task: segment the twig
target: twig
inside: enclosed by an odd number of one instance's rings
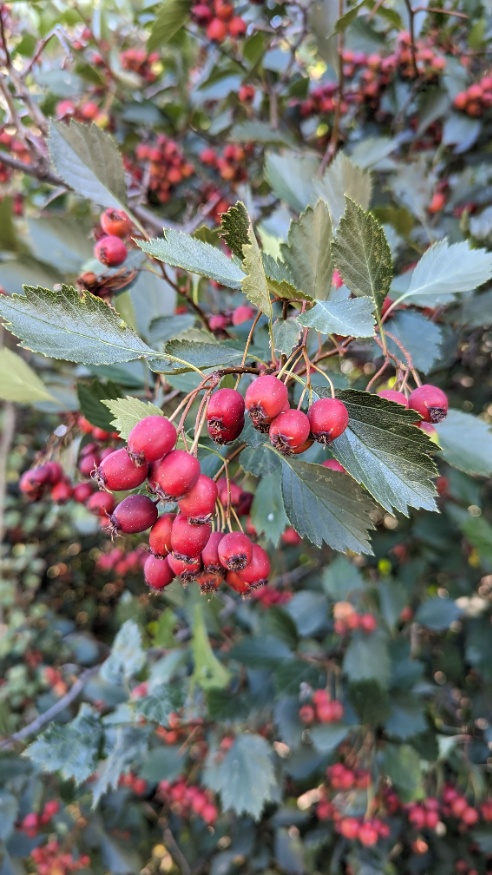
[[[191,869],[186,858],[178,845],[170,828],[167,826],[164,830],[164,841],[166,846],[169,850],[182,871],[183,875],[191,875]]]
[[[412,6],[410,0],[404,0],[404,3],[407,9],[409,17],[410,46],[412,58],[412,63],[414,71],[414,78],[418,78],[419,74],[416,51],[415,34],[415,11]]]
[[[6,402],[3,409],[2,428],[2,432],[0,440],[0,544],[3,544],[5,529],[5,509],[7,486],[7,474],[8,458],[15,431],[15,405],[11,402]]]
[[[99,671],[100,666],[95,666],[83,672],[73,685],[69,691],[63,696],[50,708],[41,714],[33,721],[11,736],[0,743],[0,750],[8,749],[18,742],[23,740],[31,735],[36,733],[43,727],[50,722],[79,696],[89,679]]]

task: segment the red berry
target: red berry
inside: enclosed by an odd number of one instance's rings
[[[240,87],[238,93],[239,100],[241,103],[245,103],[249,102],[253,100],[255,95],[255,88],[251,85],[245,84]]]
[[[103,517],[111,515],[115,509],[116,503],[113,495],[107,492],[100,491],[92,494],[87,501],[86,506],[89,511],[94,514]]]
[[[35,835],[39,827],[39,818],[37,814],[33,812],[29,812],[23,819],[21,825],[21,830],[31,833]]]
[[[359,628],[363,631],[367,633],[373,633],[377,628],[377,621],[373,614],[366,613],[359,616]]]
[[[354,817],[345,817],[340,820],[338,827],[340,834],[344,837],[348,839],[353,840],[358,837],[359,829],[359,821]]]
[[[310,422],[307,415],[299,410],[290,410],[281,413],[274,419],[270,427],[269,432],[270,441],[276,449],[285,454],[291,454],[295,449],[300,448],[305,444],[309,437],[310,431]]]
[[[379,397],[383,398],[408,408],[408,401],[406,397],[402,392],[395,390],[390,389],[378,392]]]
[[[115,236],[122,238],[126,236],[130,233],[132,226],[132,222],[124,211],[118,209],[110,208],[107,209],[101,214],[100,221],[101,226],[106,235]]]
[[[204,3],[198,3],[193,6],[191,10],[193,17],[197,23],[201,25],[205,25],[209,23],[213,17],[213,13],[211,9]]]
[[[223,445],[231,443],[239,437],[244,427],[245,422],[244,417],[236,421],[236,423],[230,428],[221,430],[216,429],[212,430],[207,422],[208,431],[210,436],[214,441],[216,443]]]
[[[147,530],[155,523],[158,513],[157,509],[153,501],[147,496],[137,494],[128,496],[121,501],[116,507],[111,516],[111,522],[113,530],[127,534],[139,533]]]
[[[250,562],[241,570],[237,571],[237,576],[250,587],[257,588],[267,583],[270,572],[270,563],[268,555],[260,545],[252,544],[252,557]]]
[[[299,717],[301,721],[306,725],[312,725],[315,719],[315,711],[311,705],[305,705],[300,708],[299,713]]]
[[[198,525],[191,525],[187,517],[182,514],[178,514],[173,523],[171,534],[171,541],[172,551],[176,558],[188,560],[197,558],[205,546],[211,534],[211,527],[209,523]]]
[[[207,543],[203,549],[201,555],[203,566],[205,571],[214,574],[219,574],[223,576],[224,569],[219,560],[218,548],[220,543],[224,536],[224,533],[220,532],[212,532]]]
[[[154,464],[150,479],[151,487],[163,500],[178,499],[182,498],[196,483],[200,474],[200,465],[197,459],[184,450],[173,450],[162,460]]]
[[[229,571],[226,575],[225,581],[227,585],[231,587],[234,591],[241,595],[245,595],[249,593],[251,589],[250,585],[241,579],[238,573],[233,571]]]
[[[357,838],[363,845],[367,847],[376,844],[378,837],[378,831],[371,823],[367,822],[363,822],[360,826],[358,831]]]
[[[221,565],[228,570],[233,571],[239,571],[245,568],[245,566],[251,562],[253,554],[253,545],[249,538],[241,532],[233,532],[225,535],[221,540],[218,546],[218,554]]]
[[[116,266],[122,263],[127,258],[127,249],[124,243],[119,237],[113,235],[109,235],[101,238],[96,244],[94,248],[94,255],[101,263],[107,266]]]
[[[20,491],[27,496],[35,499],[40,498],[45,486],[49,483],[49,470],[45,464],[28,470],[24,472],[20,479],[19,484]]]
[[[51,497],[54,502],[60,504],[64,504],[68,502],[72,497],[73,492],[71,484],[67,480],[62,480],[53,486],[50,492]]]
[[[207,38],[215,42],[220,42],[224,41],[227,35],[227,27],[226,23],[217,18],[213,18],[207,26],[206,31]]]
[[[175,428],[167,418],[159,415],[152,415],[143,419],[134,426],[128,437],[128,452],[132,460],[137,464],[155,462],[172,451],[175,447],[177,436]]]
[[[257,312],[251,307],[246,305],[242,305],[234,309],[232,316],[232,323],[235,327],[254,318]]]
[[[146,479],[148,472],[148,465],[139,466],[135,465],[125,448],[122,448],[114,451],[101,461],[95,476],[100,488],[105,488],[112,491],[120,491],[133,489],[141,485]]]
[[[216,591],[219,587],[223,580],[222,576],[214,573],[203,571],[195,577],[195,581],[199,586],[202,593],[204,594]]]
[[[221,438],[223,432],[235,430],[240,422],[244,422],[245,403],[241,394],[233,389],[224,388],[226,389],[220,389],[213,393],[208,403],[206,416],[207,420],[207,428],[212,439]]]
[[[145,561],[144,566],[144,577],[145,581],[150,588],[154,590],[161,590],[170,584],[174,579],[174,575],[166,558],[161,558],[150,554]]]
[[[91,483],[87,482],[83,482],[76,485],[73,490],[73,497],[76,502],[83,504],[87,502],[94,493],[94,487]],[[104,493],[107,495],[109,493]]]
[[[429,384],[425,384],[412,391],[408,400],[408,407],[419,413],[425,422],[437,423],[441,422],[446,416],[448,411],[448,399],[444,392],[438,387]]]
[[[262,375],[249,385],[245,395],[245,407],[248,412],[254,427],[261,431],[268,431],[270,425],[274,418],[288,408],[288,394],[285,384],[272,375]]]
[[[230,35],[234,38],[243,35],[246,31],[246,24],[245,20],[240,17],[235,17],[228,23],[228,30]]]
[[[342,473],[346,473],[346,469],[335,459],[329,459],[331,460],[326,460],[322,462],[322,466],[334,471]]]
[[[208,476],[201,474],[195,484],[190,490],[178,503],[180,513],[187,517],[189,521],[192,525],[202,524],[208,522],[213,513],[218,496],[218,488],[216,483]]]
[[[54,485],[61,481],[64,477],[64,473],[63,469],[60,464],[56,462],[50,461],[44,467],[46,470],[49,482]]]
[[[311,432],[314,438],[320,443],[327,444],[341,435],[345,430],[348,424],[349,419],[348,410],[343,402],[332,398],[324,398],[315,402],[309,409],[307,414],[310,424]]]
[[[175,576],[180,576],[185,581],[194,580],[202,570],[202,565],[200,557],[193,558],[189,560],[178,558],[171,553],[168,557],[169,564]]]
[[[157,520],[152,527],[149,536],[149,546],[152,553],[157,556],[162,558],[168,555],[171,551],[171,530],[175,518],[175,514],[163,514]]]

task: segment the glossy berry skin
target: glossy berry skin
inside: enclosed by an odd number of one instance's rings
[[[127,249],[124,243],[119,237],[112,235],[107,235],[99,239],[94,248],[94,256],[103,264],[112,267],[117,266],[124,262],[127,256]]]
[[[171,551],[171,532],[173,523],[175,518],[175,514],[163,514],[157,520],[152,527],[149,536],[149,546],[151,551],[154,555],[162,558],[168,555]]]
[[[91,497],[94,493],[94,486],[89,482],[83,482],[76,485],[73,490],[73,496],[74,500],[78,503],[85,504]],[[109,493],[97,493],[102,494],[109,495]]]
[[[178,558],[187,560],[194,559],[199,557],[209,538],[211,533],[211,527],[209,523],[198,525],[191,525],[188,519],[182,514],[178,514],[173,523],[171,534],[171,545],[173,554]]]
[[[115,508],[116,504],[114,497],[110,492],[98,491],[91,495],[85,504],[88,511],[98,516],[104,517],[112,514]]]
[[[272,444],[275,448],[286,455],[290,455],[297,448],[301,448],[308,440],[310,433],[310,422],[307,415],[301,411],[292,409],[278,415],[271,424],[269,431],[269,437]]]
[[[200,464],[196,458],[183,450],[174,450],[162,460],[154,465],[150,478],[151,486],[162,499],[180,499],[194,486],[200,475]]]
[[[346,469],[337,461],[334,459],[329,459],[331,460],[326,460],[322,462],[322,466],[334,471],[342,473],[346,473]]]
[[[240,571],[252,560],[253,550],[253,545],[249,538],[241,532],[232,532],[225,535],[221,540],[218,546],[218,554],[221,565],[226,569],[230,571]]]
[[[101,214],[100,221],[101,226],[106,235],[116,236],[121,238],[126,236],[130,233],[132,226],[131,220],[123,210],[108,208]]]
[[[245,582],[240,576],[238,572],[230,571],[226,575],[225,581],[227,585],[231,587],[234,591],[241,595],[245,595],[249,593],[252,589],[250,585]]]
[[[244,422],[245,403],[241,394],[233,389],[224,388],[218,390],[212,394],[208,403],[206,416],[207,422],[207,427],[210,435],[214,440],[216,436],[220,439],[222,432],[234,429],[242,419]]]
[[[227,34],[227,27],[224,22],[217,18],[213,18],[208,25],[206,29],[206,34],[209,40],[216,42],[222,42],[226,38]]]
[[[64,476],[63,469],[60,464],[56,462],[51,461],[46,463],[45,467],[47,474],[49,483],[54,485],[63,480]]]
[[[236,572],[238,578],[252,588],[257,588],[267,583],[271,568],[269,558],[267,554],[263,548],[256,544],[252,544],[252,560],[241,570]]]
[[[22,494],[35,500],[41,497],[44,489],[49,482],[49,471],[46,465],[42,465],[28,470],[23,473],[19,482],[19,488]]]
[[[172,451],[175,447],[177,436],[175,428],[167,418],[157,415],[146,417],[135,425],[128,437],[128,452],[131,458],[136,464],[149,463],[155,462]]]
[[[133,534],[145,531],[155,524],[158,513],[157,509],[153,501],[149,497],[137,494],[128,496],[121,501],[116,507],[111,516],[111,522],[113,530],[127,534]]]
[[[180,577],[185,581],[194,580],[198,574],[200,574],[202,570],[202,565],[201,560],[199,557],[187,560],[178,558],[173,554],[170,554],[168,558],[169,564],[171,569],[175,575]]]
[[[262,375],[249,385],[245,394],[245,407],[255,428],[262,431],[267,431],[273,419],[289,406],[287,388],[281,381],[272,375]]]
[[[348,411],[343,402],[333,398],[324,398],[315,402],[309,409],[307,414],[310,424],[311,432],[315,440],[323,444],[327,444],[341,435],[347,427],[349,418]]]
[[[157,591],[162,589],[169,585],[174,579],[174,574],[170,567],[168,560],[165,558],[160,558],[150,554],[145,561],[143,570],[145,581],[150,588]]]
[[[218,548],[221,541],[225,535],[223,532],[212,532],[207,543],[203,549],[201,555],[203,566],[205,571],[211,573],[223,576],[224,572],[224,569],[219,560]]]
[[[385,399],[401,405],[408,408],[408,401],[406,397],[403,393],[396,390],[389,389],[378,392],[379,397],[381,397]]]
[[[245,421],[243,416],[230,428],[220,430],[214,427],[211,428],[207,422],[207,428],[210,436],[214,441],[216,443],[220,445],[225,445],[231,443],[239,437],[244,427]]]
[[[208,522],[213,513],[218,496],[218,488],[216,482],[206,475],[201,474],[195,484],[178,503],[180,513],[187,517],[189,521],[192,525],[198,525]]]
[[[101,489],[103,487],[111,491],[120,491],[133,489],[141,485],[146,479],[148,472],[148,466],[144,465],[140,466],[135,465],[124,447],[113,452],[103,459],[96,472],[95,477]]]
[[[408,407],[419,413],[425,422],[437,423],[441,422],[446,416],[448,411],[448,399],[444,392],[438,387],[429,384],[425,384],[412,391],[408,400]]]

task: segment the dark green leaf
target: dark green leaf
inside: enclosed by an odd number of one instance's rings
[[[1,791],[0,794],[0,842],[4,842],[12,832],[17,816],[19,805],[18,799],[10,793]]]
[[[194,670],[192,678],[202,689],[207,690],[215,688],[224,688],[228,685],[230,678],[230,673],[219,661],[212,651],[206,628],[202,604],[198,602],[194,605],[193,620],[193,626],[192,649],[194,661]]]
[[[374,306],[372,301],[364,297],[342,301],[316,302],[312,308],[297,318],[299,323],[304,326],[313,328],[323,334],[338,334],[343,336],[364,337],[372,337],[374,333],[374,318],[373,314]]]
[[[101,403],[104,400],[113,400],[121,397],[121,392],[118,386],[110,381],[103,383],[98,380],[94,380],[90,383],[86,383],[81,381],[77,382],[77,393],[82,414],[93,425],[106,430],[111,431],[112,421],[111,414],[106,406]]]
[[[420,624],[434,631],[443,631],[449,628],[461,615],[461,610],[453,599],[447,598],[435,597],[428,600],[421,604],[415,616],[415,621]]]
[[[272,751],[269,744],[263,737],[253,734],[242,734],[236,738],[233,745],[219,764],[214,763],[212,753],[205,768],[204,778],[206,785],[216,792],[220,794],[223,810],[233,810],[236,814],[247,814],[258,820],[266,803],[272,799],[277,785],[272,760]]]
[[[289,523],[284,510],[281,493],[276,482],[272,482],[272,478],[267,476],[261,479],[256,489],[251,511],[252,523],[259,534],[263,533],[264,537],[275,547],[278,545],[281,535]]]
[[[387,687],[390,679],[391,663],[385,637],[379,633],[366,634],[362,633],[357,633],[352,636],[344,657],[343,666],[344,671],[350,681],[355,682],[375,680],[383,689]]]
[[[423,732],[427,729],[427,723],[425,717],[424,708],[421,700],[414,695],[402,693],[394,692],[391,695],[391,703],[390,712],[384,724],[385,730],[389,736],[402,740],[407,740]]]
[[[89,706],[84,704],[80,709],[77,717],[69,723],[62,725],[53,724],[24,750],[24,755],[28,756],[41,771],[51,773],[59,771],[64,780],[74,779],[77,785],[86,780],[96,769],[102,732],[99,716],[94,714]]]
[[[249,236],[250,220],[245,206],[241,201],[237,201],[234,205],[229,208],[226,212],[222,214],[219,234],[229,248],[239,259],[243,260],[243,246],[249,243]]]
[[[407,359],[401,348],[402,347],[408,352],[415,367],[424,373],[428,373],[439,358],[441,349],[442,337],[441,329],[421,313],[410,311],[406,312],[396,312],[392,318],[384,324],[384,329],[396,338],[401,345],[399,347],[388,335],[387,344],[390,352],[406,365]]]
[[[363,0],[339,18],[335,26],[335,33],[343,33],[355,19],[358,15],[359,11],[367,4],[367,0]]]
[[[264,636],[257,638],[245,638],[233,647],[229,654],[231,658],[251,668],[275,668],[280,663],[288,660],[292,660],[293,656],[292,652],[288,646],[282,641],[277,638],[269,636]]]
[[[180,231],[169,229],[164,229],[164,238],[156,238],[148,242],[137,241],[140,248],[145,252],[158,260],[173,266],[182,268],[192,273],[211,278],[230,288],[239,289],[244,278],[244,273],[239,266],[220,250],[191,236]]]
[[[112,789],[116,789],[121,775],[126,773],[136,768],[148,749],[148,731],[140,727],[130,726],[122,726],[109,729],[106,734],[106,745],[109,755],[99,767],[96,780],[91,784],[93,803],[93,807],[97,806],[102,796]]]
[[[338,555],[323,571],[322,578],[322,586],[326,593],[335,601],[346,600],[351,595],[364,589],[364,580],[360,571],[351,561],[346,558]]]
[[[470,517],[462,523],[461,528],[468,542],[477,552],[482,566],[488,570],[492,570],[492,527],[488,521],[483,517]]]
[[[315,634],[326,626],[328,615],[328,604],[326,596],[323,594],[306,590],[295,594],[284,609],[292,618],[300,635],[307,636]]]
[[[311,738],[316,749],[321,753],[325,754],[330,753],[337,748],[340,743],[345,739],[351,728],[349,727],[337,724],[326,724],[313,727],[310,732]]]
[[[265,122],[258,120],[249,120],[235,124],[230,130],[228,136],[229,141],[235,143],[247,143],[251,142],[274,146],[272,145],[291,147],[295,147],[295,143],[291,135],[288,131],[275,129]]]
[[[149,328],[149,338],[152,343],[164,342],[173,340],[183,332],[193,327],[196,318],[191,314],[184,313],[172,316],[158,316],[151,321]]]
[[[404,801],[408,802],[420,797],[422,790],[422,783],[420,757],[416,750],[408,745],[402,745],[386,744],[382,753],[381,764],[383,772],[389,777],[399,795]]]
[[[242,359],[244,349],[235,342],[214,343],[210,342],[193,342],[189,340],[177,340],[167,343],[165,349],[165,355],[163,361],[157,358],[149,360],[149,366],[155,371],[162,373],[183,373],[187,371],[212,367],[227,366],[239,364]],[[250,352],[249,358],[255,358]]]
[[[181,775],[185,766],[185,758],[181,749],[177,746],[166,746],[153,749],[146,758],[142,767],[139,772],[139,775],[152,784],[154,784],[164,780],[173,781]]]
[[[492,431],[489,424],[473,415],[455,410],[450,410],[445,420],[437,426],[439,441],[445,460],[451,465],[468,474],[473,474],[481,476],[490,476],[492,472]]]
[[[281,250],[282,257],[287,265],[293,278],[294,285],[312,297],[322,301],[330,296],[333,268],[331,252],[332,225],[328,208],[324,200],[318,200],[315,206],[308,206],[298,219],[291,222],[288,238],[288,243],[282,245]]]
[[[287,264],[277,260],[267,253],[262,252],[262,260],[264,269],[267,277],[270,290],[275,297],[285,300],[297,301],[306,300],[311,300],[310,296],[296,287],[294,280]]]
[[[152,52],[169,42],[176,33],[185,23],[189,16],[191,5],[191,0],[164,0],[158,8],[147,43],[147,48],[148,52]]]

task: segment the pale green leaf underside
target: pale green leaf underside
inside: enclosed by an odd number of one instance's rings
[[[100,672],[102,678],[109,683],[117,685],[129,680],[140,672],[146,661],[145,653],[142,647],[142,640],[140,631],[136,622],[132,620],[127,620],[118,631],[109,656],[102,665]]]
[[[137,241],[139,246],[144,252],[161,261],[175,267],[179,267],[192,273],[210,278],[230,288],[239,289],[244,278],[244,273],[239,266],[220,250],[185,233],[169,229],[164,229],[164,238],[157,238],[147,242]]]
[[[486,476],[492,475],[492,430],[489,424],[479,418],[465,412],[454,410],[450,410],[445,420],[436,426],[440,443],[445,460],[454,467],[471,475]]]
[[[424,254],[413,271],[409,286],[402,299],[412,299],[412,303],[432,306],[451,302],[456,294],[473,290],[492,278],[492,254],[483,249],[472,249],[466,240],[449,245],[446,239],[431,246]]]
[[[323,334],[338,334],[343,336],[364,337],[372,337],[374,333],[374,317],[373,313],[374,305],[370,299],[364,297],[343,301],[319,301],[315,303],[314,307],[298,317],[298,322],[305,327],[311,327]]]
[[[51,395],[35,372],[20,355],[5,347],[0,352],[0,399],[20,403],[32,403],[40,401],[49,401],[57,403],[55,398]]]
[[[266,802],[271,800],[275,792],[277,783],[273,766],[271,748],[264,738],[255,734],[244,733],[237,736],[231,748],[218,766],[207,766],[205,777],[207,785],[216,792],[220,793],[223,810],[233,810],[237,814],[247,814],[258,820]]]

